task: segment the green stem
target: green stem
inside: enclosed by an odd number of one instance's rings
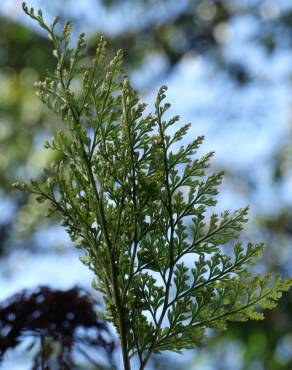
[[[121,344],[124,367],[124,370],[131,370],[129,356],[128,352],[127,337],[127,333],[126,322],[124,316],[124,309],[121,301],[121,297],[119,292],[118,279],[118,273],[115,262],[114,249],[108,233],[106,218],[103,205],[102,200],[99,194],[92,170],[90,160],[86,152],[82,138],[78,137],[81,146],[82,154],[86,167],[89,179],[95,196],[98,204],[98,212],[96,212],[96,221],[99,221],[105,240],[107,247],[108,256],[110,261],[110,269],[112,285],[113,285],[114,301],[117,310],[118,320],[118,326]],[[71,111],[76,124],[79,124],[80,120],[80,111],[75,111],[74,107],[68,101],[68,106]],[[62,86],[65,92],[66,88],[63,77],[62,70],[60,70],[59,74]]]
[[[161,116],[158,112],[158,117],[159,134],[160,134],[163,152],[163,159],[165,171],[165,183],[167,198],[167,203],[165,206],[168,212],[169,216],[170,224],[169,253],[169,271],[168,278],[166,284],[166,290],[165,295],[164,302],[161,315],[158,322],[151,344],[145,357],[141,365],[139,370],[144,370],[155,348],[156,343],[157,339],[163,320],[168,309],[169,303],[169,296],[172,280],[175,263],[174,252],[174,248],[173,241],[175,229],[175,224],[173,216],[173,212],[172,197],[169,178],[169,167],[167,150],[164,139],[165,132],[161,120]]]
[[[124,370],[130,370],[130,362],[128,353],[127,336],[126,337],[127,331],[126,324],[124,316],[124,309],[122,303],[118,285],[118,272],[116,267],[114,255],[113,246],[109,237],[103,205],[98,192],[92,171],[90,164],[86,155],[85,151],[83,151],[84,158],[86,162],[87,170],[92,187],[96,198],[98,202],[99,214],[100,222],[103,232],[108,249],[110,261],[111,274],[111,278],[113,286],[114,298],[118,316],[119,330],[124,366]]]

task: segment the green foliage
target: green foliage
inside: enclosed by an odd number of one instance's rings
[[[208,215],[209,208],[216,204],[217,187],[221,184],[223,174],[206,175],[213,152],[194,160],[193,156],[203,141],[203,137],[199,137],[186,146],[178,146],[187,133],[190,125],[184,125],[171,134],[178,124],[179,117],[166,118],[170,105],[164,102],[167,88],[163,86],[158,92],[153,113],[145,113],[146,104],[142,103],[122,70],[122,52],[118,51],[112,61],[107,61],[105,41],[101,36],[92,62],[87,58],[84,34],[80,35],[75,48],[71,48],[70,38],[71,24],[67,21],[60,34],[55,33],[58,17],[49,27],[44,21],[41,11],[36,14],[24,5],[25,12],[47,31],[54,46],[53,54],[57,60],[57,70],[36,86],[41,100],[63,120],[65,125],[51,140],[45,142],[45,147],[60,154],[54,164],[45,171],[45,182],[32,181],[30,185],[16,183],[19,188],[37,196],[39,202],[50,201],[50,213],[57,212],[74,243],[85,252],[81,260],[95,273],[94,287],[104,294],[106,318],[114,324],[120,336],[125,369],[130,369],[130,358],[139,356],[140,369],[144,369],[152,354],[168,350],[179,352],[202,342],[206,328],[225,329],[227,322],[263,319],[262,309],[273,308],[280,297],[292,284],[291,280],[268,276],[255,276],[246,268],[255,263],[263,251],[263,244],[243,244],[237,241],[232,249],[231,240],[237,239],[247,218],[248,208],[240,209],[232,214],[228,212]],[[233,253],[223,250],[231,247]]]

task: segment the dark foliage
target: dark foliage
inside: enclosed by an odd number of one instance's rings
[[[67,291],[53,290],[47,287],[40,287],[33,292],[25,290],[11,297],[0,305],[0,361],[8,349],[13,349],[28,335],[32,337],[33,343],[32,348],[38,345],[38,350],[34,358],[33,369],[74,369],[73,351],[79,351],[84,355],[87,361],[96,368],[114,368],[114,358],[115,343],[107,324],[97,316],[96,312],[98,308],[97,302],[92,299],[86,291],[76,287]],[[103,366],[97,363],[95,359],[90,358],[84,349],[90,347],[100,351],[105,361]]]

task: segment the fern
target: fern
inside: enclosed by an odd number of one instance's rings
[[[152,354],[168,350],[179,352],[187,348],[193,348],[204,340],[206,328],[225,329],[229,320],[263,319],[262,309],[273,308],[283,292],[291,286],[292,280],[269,276],[255,276],[247,269],[261,256],[264,245],[249,243],[245,246],[236,240],[232,252],[223,252],[239,234],[247,220],[248,209],[244,208],[232,213],[213,214],[208,218],[207,211],[214,205],[223,174],[206,175],[213,152],[194,160],[195,153],[205,138],[199,137],[185,146],[178,147],[191,125],[178,126],[179,117],[165,118],[170,105],[165,102],[166,86],[161,87],[157,95],[153,114],[145,114],[146,105],[142,103],[122,70],[122,52],[118,51],[112,60],[107,60],[105,39],[100,37],[92,62],[87,55],[84,34],[80,34],[75,49],[70,46],[71,23],[67,22],[59,34],[55,31],[59,18],[50,25],[45,24],[41,10],[37,14],[23,4],[24,11],[46,31],[54,46],[53,54],[57,60],[57,69],[42,82],[37,83],[38,94],[43,102],[63,120],[64,126],[45,147],[59,153],[58,159],[45,172],[45,181],[32,180],[30,184],[17,183],[16,187],[36,195],[39,202],[49,201],[49,213],[57,213],[75,245],[84,251],[82,261],[95,273],[94,287],[103,294],[107,319],[114,324],[120,338],[125,370],[130,368],[130,360],[137,355],[141,370],[145,368]]]

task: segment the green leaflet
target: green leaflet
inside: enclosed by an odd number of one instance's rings
[[[164,118],[170,106],[164,102],[167,88],[163,86],[158,92],[153,113],[145,114],[146,105],[142,103],[122,70],[122,52],[118,51],[111,61],[106,57],[106,42],[101,36],[93,60],[89,62],[83,33],[79,38],[76,47],[72,48],[70,42],[71,25],[67,22],[60,34],[55,33],[58,18],[50,25],[45,24],[41,11],[36,14],[24,5],[24,11],[47,31],[54,47],[53,53],[57,60],[57,69],[43,81],[37,84],[38,94],[44,103],[64,120],[64,126],[51,141],[45,141],[45,148],[61,153],[60,159],[44,172],[45,182],[32,181],[30,185],[15,184],[20,189],[36,195],[39,202],[50,202],[50,212],[57,212],[63,225],[76,245],[84,251],[82,261],[95,273],[94,288],[103,292],[107,319],[113,322],[120,336],[125,369],[130,369],[130,357],[139,356],[140,369],[144,369],[151,355],[166,350],[179,351],[195,346],[203,340],[205,328],[225,329],[228,320],[263,319],[262,309],[273,308],[283,292],[290,288],[292,281],[268,276],[252,276],[247,267],[256,263],[263,250],[263,245],[249,243],[245,246],[236,240],[231,254],[231,241],[237,239],[247,218],[248,208],[240,209],[232,214],[228,212],[206,216],[207,209],[215,204],[223,173],[205,176],[213,152],[198,159],[193,158],[204,138],[198,137],[185,147],[178,145],[187,134],[190,125],[178,126],[179,117]],[[169,134],[169,127],[177,129],[173,135]]]

